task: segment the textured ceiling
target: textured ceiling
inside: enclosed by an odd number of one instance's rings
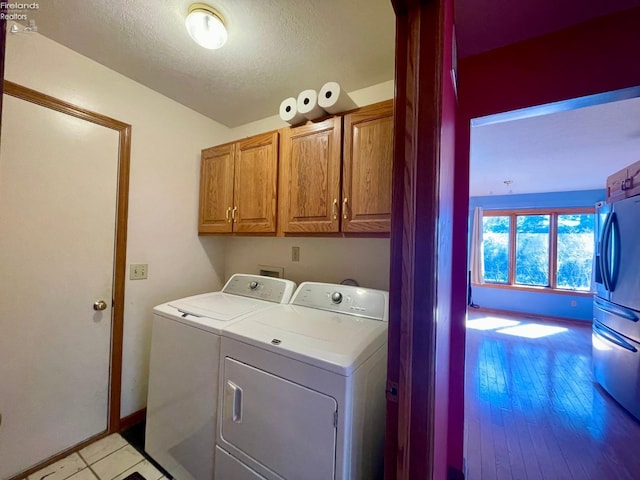
[[[37,11],[29,11],[29,18],[35,18],[40,33],[231,128],[276,114],[281,100],[308,88],[319,89],[326,81],[337,80],[348,92],[393,79],[395,20],[390,0],[209,0],[209,4],[221,11],[229,30],[229,41],[221,50],[207,51],[192,42],[184,27],[184,18],[191,0],[44,0]],[[472,129],[472,195],[533,192],[601,188],[607,175],[630,160],[635,160],[640,149],[640,136],[633,125],[640,125],[640,105],[634,100],[521,120],[499,123]],[[594,18],[640,5],[640,0],[454,0],[458,51],[463,57],[542,35]],[[515,181],[509,188],[502,183],[504,179]]]
[[[230,38],[223,48],[211,51],[197,46],[188,35],[183,23],[191,0],[44,0],[37,11],[29,11],[29,18],[35,18],[40,33],[219,122],[232,127],[277,114],[280,101],[307,88],[319,89],[326,81],[338,81],[348,92],[393,79],[395,20],[390,0],[211,0],[207,2],[224,16]]]
[[[605,180],[611,174],[631,163],[640,160],[640,97],[556,113],[471,128],[471,196],[567,191],[605,188]],[[513,181],[511,185],[504,185],[505,180]]]
[[[319,89],[326,81],[338,81],[348,92],[393,79],[395,18],[390,0],[208,0],[209,4],[221,12],[228,27],[229,41],[222,49],[212,51],[201,48],[191,41],[184,26],[184,18],[192,0],[44,0],[38,10],[29,11],[29,18],[36,19],[40,33],[221,123],[233,127],[276,114],[281,100],[308,88]],[[640,0],[454,0],[458,49],[461,56],[477,53],[557,30],[592,18],[639,5]]]

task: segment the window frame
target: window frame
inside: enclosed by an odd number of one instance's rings
[[[557,287],[557,267],[558,215],[585,214],[595,215],[595,207],[563,207],[561,208],[504,209],[484,210],[483,217],[500,216],[509,217],[509,239],[508,266],[509,270],[507,283],[493,282],[473,283],[474,286],[525,291],[553,293],[578,296],[592,296],[593,292],[567,289]],[[525,215],[550,215],[549,230],[549,285],[543,286],[520,285],[515,282],[516,246],[517,217]]]

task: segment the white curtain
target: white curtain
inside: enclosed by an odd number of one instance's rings
[[[484,269],[483,240],[483,211],[482,207],[475,207],[474,212],[473,221],[471,231],[471,245],[470,260],[471,282],[479,284],[483,283]]]

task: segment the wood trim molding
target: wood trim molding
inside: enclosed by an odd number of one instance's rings
[[[576,214],[591,214],[595,213],[595,207],[562,207],[560,208],[551,208],[511,209],[500,209],[490,210],[492,209],[483,210],[483,216],[501,216],[534,215],[557,214],[561,215]]]
[[[564,295],[575,296],[582,296],[589,297],[593,296],[593,292],[575,291],[557,289],[553,289],[549,287],[541,287],[529,286],[492,283],[472,283],[472,287],[498,289],[530,292],[539,293],[544,293]]]
[[[403,480],[423,478],[444,478],[446,474],[446,443],[449,337],[450,320],[452,212],[453,206],[453,133],[455,118],[455,98],[452,87],[442,80],[451,81],[449,72],[452,26],[452,3],[447,0],[430,1],[394,0],[393,4],[396,15],[396,92],[394,122],[395,135],[394,148],[391,243],[389,347],[387,398],[387,429],[385,453],[385,478]]]
[[[115,130],[120,132],[127,129],[131,130],[131,126],[107,116],[99,114],[37,91],[4,79],[4,93],[59,112]]]
[[[6,41],[6,27],[7,23],[4,15],[1,15],[0,18],[0,131],[1,133],[2,117],[2,106],[4,86],[4,67],[5,63]],[[5,2],[4,4],[0,3],[0,13],[7,13],[7,5]],[[0,139],[1,142],[1,136]]]
[[[122,432],[145,421],[147,409],[146,407],[133,413],[127,416],[120,419],[119,431]]]
[[[4,80],[3,85],[5,94],[117,131],[119,135],[119,156],[117,206],[116,235],[114,266],[113,312],[112,327],[112,349],[111,353],[109,407],[107,433],[117,432],[120,428],[120,417],[124,305],[125,284],[126,276],[126,253],[129,177],[131,149],[131,125],[88,110],[9,81]]]
[[[531,320],[550,321],[564,323],[584,325],[590,325],[592,321],[586,320],[582,320],[565,317],[561,317],[538,314],[533,313],[519,312],[507,310],[480,307],[469,310],[471,312],[475,312],[505,316],[525,320]]]
[[[509,270],[508,275],[508,280],[511,285],[515,284],[516,257],[517,243],[516,231],[517,229],[517,221],[515,215],[511,215],[509,223],[509,262],[508,266]]]

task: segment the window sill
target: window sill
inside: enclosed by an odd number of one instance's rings
[[[576,296],[591,297],[595,294],[591,292],[577,291],[557,289],[553,289],[549,287],[540,287],[530,286],[512,285],[492,283],[472,283],[472,287],[491,288],[509,290],[520,291],[555,294]]]

